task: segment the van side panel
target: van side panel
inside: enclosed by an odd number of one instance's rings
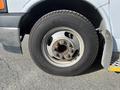
[[[39,3],[44,1],[48,1],[46,0],[7,0],[8,10],[9,13],[24,13],[28,11],[29,9],[30,7],[31,9],[31,5],[32,6],[39,2]],[[108,0],[83,0],[86,1],[92,4],[96,7],[98,8],[99,7],[108,3]],[[54,0],[51,0],[52,1]],[[49,1],[50,1],[50,0],[49,0]]]
[[[9,14],[10,13],[21,13],[21,11],[27,4],[27,3],[31,1],[32,0],[7,0],[7,5]]]
[[[114,48],[114,51],[120,51],[120,14],[119,10],[120,6],[119,3],[120,5],[120,0],[111,0],[110,3],[110,17],[111,21],[112,31],[114,39],[114,46],[116,46],[116,48]]]

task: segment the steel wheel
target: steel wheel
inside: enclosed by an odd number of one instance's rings
[[[84,43],[82,37],[74,30],[70,28],[64,27],[58,27],[56,28],[55,28],[49,31],[44,37],[42,43],[42,51],[44,54],[44,55],[49,62],[54,65],[60,67],[69,67],[77,63],[80,59],[83,54],[84,50]]]

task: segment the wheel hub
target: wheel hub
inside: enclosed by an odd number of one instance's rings
[[[59,40],[54,43],[52,49],[53,47],[53,53],[56,59],[60,60],[64,60],[66,61],[69,60],[67,61],[72,60],[73,56],[75,51],[74,52],[74,48],[73,44],[66,40],[64,39],[60,39],[62,40]]]

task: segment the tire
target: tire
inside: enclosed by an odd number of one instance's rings
[[[94,27],[88,19],[82,15],[76,12],[68,10],[58,10],[49,13],[45,15],[36,22],[31,31],[29,39],[29,48],[30,54],[36,64],[42,69],[46,72],[50,74],[66,76],[72,76],[76,75],[81,74],[91,66],[96,58],[98,52],[99,44],[97,32],[96,32]],[[64,27],[62,26],[70,28],[74,31],[73,32],[75,31],[76,33],[74,37],[77,37],[77,32],[82,39],[84,44],[84,51],[82,55],[77,62],[72,65],[64,67],[61,67],[53,64],[48,61],[48,59],[51,60],[51,59],[45,56],[49,54],[47,52],[46,55],[43,49],[44,45],[42,44],[44,39],[45,35],[49,36],[48,32],[50,32],[55,31],[52,29],[59,27]],[[64,54],[59,54],[62,55]],[[48,51],[49,53],[49,50]]]

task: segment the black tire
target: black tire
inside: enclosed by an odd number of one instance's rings
[[[42,69],[48,73],[56,75],[71,76],[77,75],[82,73],[91,66],[95,59],[97,55],[99,46],[98,37],[97,33],[96,33],[95,29],[91,23],[87,18],[82,15],[76,12],[68,10],[56,10],[58,11],[54,11],[47,14],[38,20],[33,27],[30,34],[29,41],[29,47],[30,53],[33,59],[38,66]],[[47,32],[53,28],[58,27],[60,26],[64,26],[72,28],[81,35],[84,42],[85,48],[84,53],[81,59],[81,60],[74,65],[73,66],[61,68],[53,65],[48,62],[44,56],[42,52],[41,47],[42,40],[44,36]]]

